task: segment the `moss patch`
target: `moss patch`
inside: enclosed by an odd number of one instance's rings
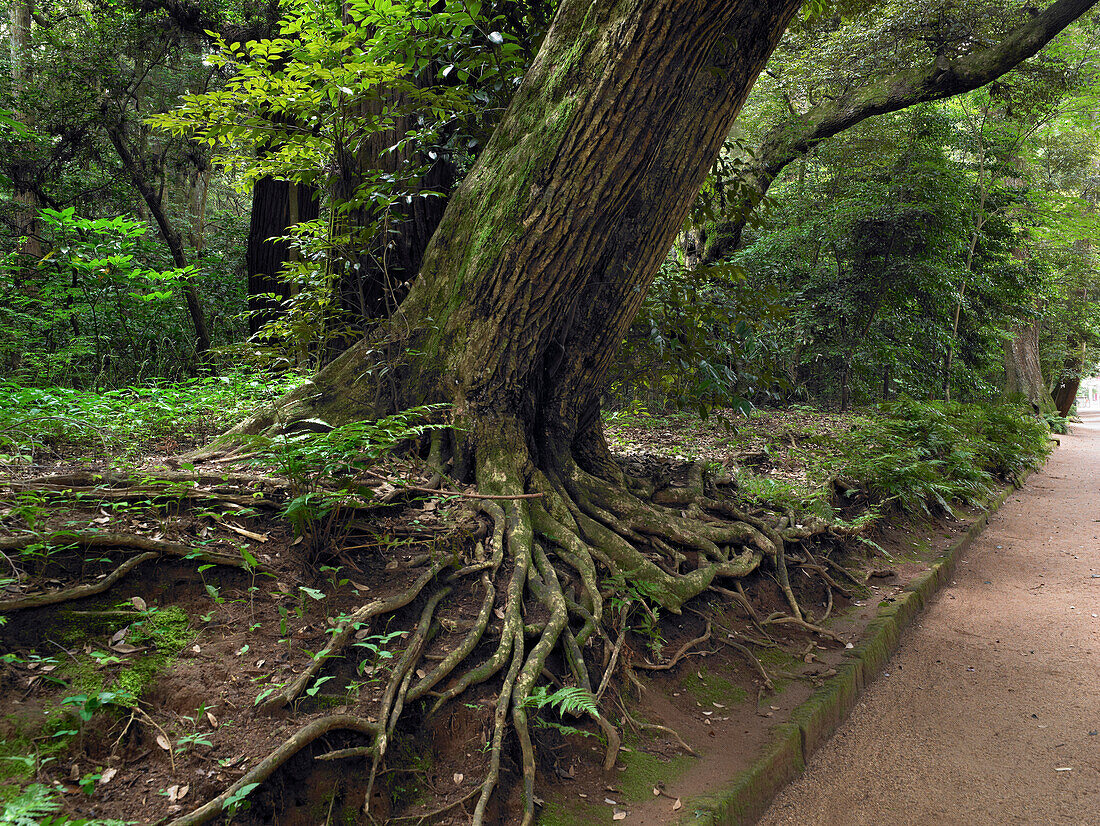
[[[577,801],[547,800],[540,812],[536,821],[539,826],[583,826],[592,822],[591,810],[585,802]]]
[[[619,782],[624,799],[635,801],[652,798],[652,788],[660,782],[667,783],[674,781],[684,773],[692,763],[692,758],[681,755],[670,758],[666,758],[638,751],[620,753],[620,760],[626,769],[619,775]]]
[[[745,690],[722,677],[711,673],[704,667],[695,671],[690,671],[681,678],[680,683],[682,690],[688,693],[695,699],[704,704],[709,704],[717,702],[728,705],[744,702],[748,699],[748,694]]]

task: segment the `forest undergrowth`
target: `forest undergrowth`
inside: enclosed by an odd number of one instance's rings
[[[908,536],[931,535],[1042,460],[1049,448],[1049,425],[1011,406],[926,403],[906,399],[840,416],[805,406],[707,418],[633,410],[610,414],[604,426],[617,461],[630,477],[654,480],[652,500],[672,509],[685,489],[698,489],[770,531],[786,530],[785,560],[726,586],[716,583],[676,613],[663,609],[637,582],[615,581],[602,569],[578,572],[558,584],[576,615],[589,578],[603,598],[603,614],[563,634],[523,707],[531,743],[500,722],[518,666],[500,655],[502,637],[521,633],[533,647],[558,616],[536,599],[515,629],[502,609],[512,573],[501,552],[502,504],[452,480],[433,462],[441,411],[429,407],[323,432],[251,439],[224,460],[192,465],[186,454],[282,390],[256,378],[236,377],[101,393],[6,387],[0,407],[0,566],[0,823],[261,823],[415,822],[508,822],[524,808],[519,778],[533,754],[542,822],[556,822],[542,796],[566,784],[580,801],[601,798],[616,811],[637,790],[682,806],[659,780],[699,752],[691,727],[734,738],[748,718],[766,722],[787,685],[813,686],[829,675],[828,654],[852,643],[846,619],[916,563],[885,538],[889,525],[905,524]],[[695,723],[660,710],[659,695],[691,698],[703,711]],[[556,574],[544,559],[532,588]]]

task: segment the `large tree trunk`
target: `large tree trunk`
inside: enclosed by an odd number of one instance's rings
[[[337,200],[350,201],[357,197],[359,187],[381,173],[399,180],[415,165],[428,167],[422,178],[404,181],[410,200],[381,210],[371,202],[349,212],[341,218],[354,239],[357,233],[370,232],[372,237],[360,239],[358,255],[348,257],[358,265],[342,272],[338,287],[341,308],[358,330],[367,329],[373,321],[388,317],[407,295],[411,284],[418,274],[428,245],[444,214],[447,194],[454,188],[457,173],[453,165],[442,157],[430,162],[406,135],[416,128],[415,118],[407,114],[393,115],[393,123],[384,129],[371,129],[365,137],[353,135],[353,146],[337,144],[336,161],[339,174],[333,192]],[[408,102],[399,93],[392,93],[389,97],[364,103],[360,115],[365,122],[375,122],[381,111],[400,112],[409,110]],[[417,79],[425,88],[435,82],[429,67]]]
[[[281,276],[283,267],[290,259],[289,243],[280,239],[287,235],[289,229],[302,221],[313,220],[319,216],[319,202],[315,188],[300,184],[293,184],[265,175],[254,183],[246,257],[247,281],[249,308],[249,332],[254,335],[266,324],[278,317],[282,300],[288,297],[288,286]]]
[[[349,349],[298,390],[234,431],[240,433],[333,425],[427,402],[448,402],[454,414],[448,447],[454,474],[476,481],[481,496],[502,497],[501,507],[482,502],[498,528],[489,547],[509,560],[500,636],[491,658],[454,681],[439,702],[507,670],[496,707],[490,770],[472,822],[482,823],[499,768],[506,711],[521,746],[526,825],[533,820],[535,764],[527,717],[528,699],[551,651],[561,646],[573,686],[592,686],[580,644],[592,636],[604,615],[600,578],[626,584],[672,613],[720,577],[743,577],[768,560],[789,603],[793,622],[805,622],[786,575],[783,529],[707,495],[700,465],[686,488],[659,492],[622,474],[607,450],[597,406],[612,360],[757,75],[802,0],[763,3],[753,0],[564,0],[536,58],[495,134],[453,197],[429,245],[412,291],[378,335]],[[527,598],[551,610],[535,644],[526,643],[523,632]],[[315,669],[264,703],[280,707],[295,700]],[[614,763],[617,734],[599,717],[609,741],[606,767]],[[575,599],[561,586],[562,574],[575,584]]]
[[[386,351],[399,375],[392,398],[381,400],[375,390],[349,387],[361,361],[379,350],[372,340],[352,349],[316,378],[309,404],[298,415],[317,415],[336,422],[424,401],[452,401],[460,420],[472,423],[464,438],[470,448],[510,420],[530,450],[553,453],[573,440],[581,414],[597,401],[613,356],[751,86],[799,2],[773,3],[646,0],[590,5],[566,1],[500,127],[454,198],[426,254],[420,277],[392,323]]]
[[[1039,355],[1039,327],[1037,321],[1030,324],[1022,325],[1015,328],[1013,338],[1004,342],[1005,387],[1003,392],[1008,400],[1022,400],[1029,404],[1036,413],[1053,411],[1053,403],[1042,376]]]

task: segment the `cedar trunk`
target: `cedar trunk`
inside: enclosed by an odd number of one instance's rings
[[[1020,399],[1029,403],[1036,413],[1053,411],[1053,403],[1042,376],[1039,355],[1039,330],[1038,321],[1030,324],[1018,326],[1013,332],[1013,339],[1004,341],[1005,395],[1009,400]]]

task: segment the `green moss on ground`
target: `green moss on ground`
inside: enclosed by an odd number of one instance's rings
[[[709,707],[711,703],[720,703],[724,705],[731,705],[744,702],[748,699],[748,693],[742,688],[722,677],[711,673],[704,667],[685,674],[681,679],[679,684],[682,690],[688,693],[695,699]]]

